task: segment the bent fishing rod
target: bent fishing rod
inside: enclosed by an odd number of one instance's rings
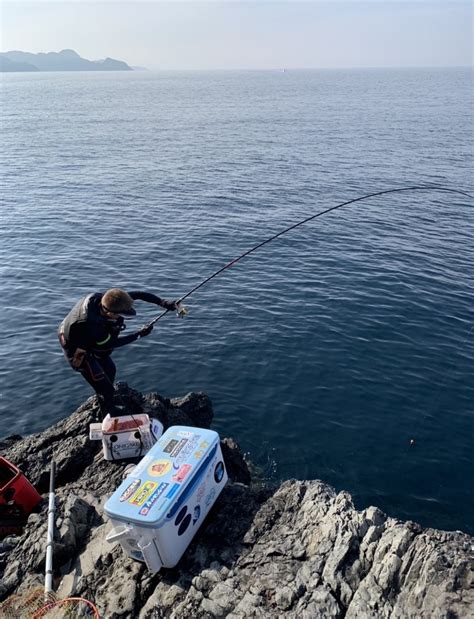
[[[338,204],[308,217],[290,226],[259,243],[236,258],[230,261],[211,275],[202,281],[183,296],[176,301],[177,313],[179,317],[183,317],[187,312],[185,308],[180,306],[181,303],[199,289],[226,270],[250,254],[276,239],[300,226],[337,209],[374,197],[397,192],[416,191],[420,190],[425,191],[437,191],[448,192],[474,199],[474,197],[468,193],[460,190],[439,186],[412,186],[400,188],[390,189],[369,194]],[[165,310],[145,326],[151,327],[171,310]]]

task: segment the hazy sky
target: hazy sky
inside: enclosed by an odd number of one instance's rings
[[[239,0],[168,2],[155,1],[135,2],[60,0],[51,2],[12,0],[1,0],[1,29],[0,50],[51,51],[72,48],[84,57],[93,60],[109,56],[124,60],[130,64],[163,69],[273,68],[423,66],[459,66],[472,64],[473,7],[471,1],[429,0],[407,0],[396,2],[380,0],[358,1],[294,1],[278,2],[263,0],[250,2]]]

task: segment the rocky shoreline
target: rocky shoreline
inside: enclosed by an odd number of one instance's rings
[[[126,558],[119,545],[110,546],[104,539],[110,527],[103,513],[103,504],[120,482],[127,460],[119,463],[103,461],[100,443],[88,439],[88,428],[98,409],[94,396],[69,417],[41,433],[26,437],[11,437],[1,442],[1,454],[18,466],[45,497],[48,490],[49,464],[54,455],[58,469],[56,481],[57,527],[54,552],[55,586],[59,598],[77,594],[93,601],[104,619],[199,618],[226,617],[345,618],[461,618],[474,616],[474,539],[465,533],[439,531],[389,517],[374,506],[357,512],[348,492],[337,493],[321,481],[287,481],[275,488],[252,481],[250,471],[237,444],[230,438],[221,441],[229,477],[227,485],[179,564],[152,576],[141,563]],[[31,514],[23,534],[0,540],[0,601],[43,585],[48,502],[44,500],[37,513]],[[214,414],[208,396],[192,393],[171,402],[154,393],[145,396],[119,383],[120,396],[134,415],[143,412],[159,419],[167,427],[178,424],[209,428]]]

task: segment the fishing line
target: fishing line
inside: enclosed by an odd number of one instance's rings
[[[453,193],[474,199],[474,196],[460,190],[439,186],[411,186],[409,187],[397,188],[377,192],[358,197],[331,207],[306,218],[290,226],[274,235],[259,243],[236,258],[230,261],[211,275],[202,281],[183,296],[175,302],[179,304],[190,296],[195,292],[224,271],[234,265],[245,257],[267,244],[298,227],[330,212],[349,205],[372,197],[399,192],[423,190],[424,191],[440,191]],[[159,315],[146,325],[151,327],[171,310],[166,310]]]

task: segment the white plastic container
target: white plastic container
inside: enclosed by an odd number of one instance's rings
[[[114,529],[106,536],[109,542],[120,542],[125,553],[131,558],[145,562],[150,572],[155,573],[163,567],[175,567],[228,480],[222,455],[218,434],[214,431],[191,427],[175,426],[168,429],[160,439],[121,484],[104,506],[105,512],[111,520]]]
[[[109,461],[140,457],[145,455],[162,435],[164,426],[156,419],[150,419],[147,414],[139,414],[114,417],[106,416],[102,423],[90,424],[90,440],[102,440],[104,459]]]

